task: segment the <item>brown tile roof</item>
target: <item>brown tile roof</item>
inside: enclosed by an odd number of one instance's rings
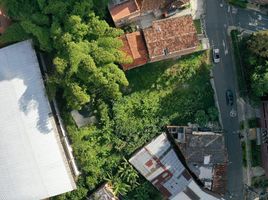
[[[137,2],[142,12],[151,11],[159,9],[171,4],[172,3],[181,3],[183,4],[188,3],[191,1],[189,0],[137,0]]]
[[[222,195],[225,194],[226,190],[226,186],[227,178],[226,176],[227,172],[227,166],[226,164],[222,164],[220,165],[216,165],[214,168],[213,180],[212,191]]]
[[[146,47],[145,42],[142,35],[140,31],[136,31],[138,32],[129,33],[122,36],[121,38],[124,44],[122,51],[124,51],[128,56],[132,57],[133,61],[134,62],[130,64],[126,64],[122,65],[124,70],[128,70],[138,66],[146,64],[148,60],[148,55]]]
[[[167,51],[169,55],[175,53],[182,52],[198,46],[198,42],[197,33],[191,15],[186,15],[188,16],[170,18],[156,21],[153,22],[152,27],[147,28],[142,31],[144,31],[144,35],[149,53],[149,56],[151,59],[156,57],[163,56],[165,51]]]
[[[0,7],[0,33],[2,34],[11,23],[11,21],[5,14],[5,10],[4,12],[3,8]]]
[[[164,0],[142,0],[140,4],[141,11],[144,12],[149,11],[156,10],[164,6],[165,2]]]
[[[135,11],[139,11],[139,7],[136,1],[134,0],[130,0],[110,8],[109,10],[114,22],[115,22],[125,17],[127,17],[131,15],[131,14],[137,12]]]

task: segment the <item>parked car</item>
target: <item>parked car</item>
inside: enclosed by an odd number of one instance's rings
[[[226,101],[227,105],[228,105],[232,106],[234,102],[233,92],[229,89],[226,91]]]
[[[213,59],[214,63],[219,63],[220,62],[220,58],[219,49],[213,49]]]

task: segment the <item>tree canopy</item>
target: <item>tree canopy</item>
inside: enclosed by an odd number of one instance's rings
[[[253,99],[264,96],[268,94],[268,37],[268,30],[264,31],[260,31],[256,33],[242,39],[239,44],[239,48],[241,52],[241,58],[243,65],[245,73],[245,77],[248,88],[249,94]]]
[[[91,100],[100,99],[107,101],[112,101],[121,97],[121,89],[127,86],[128,82],[123,71],[116,65],[119,63],[127,63],[131,61],[120,49],[124,43],[117,38],[124,33],[118,29],[110,27],[104,20],[100,20],[93,12],[93,4],[92,0],[83,0],[78,2],[74,0],[62,1],[64,0],[51,0],[47,1],[41,0],[24,0],[20,1],[10,0],[0,0],[0,3],[4,5],[13,22],[11,26],[4,35],[0,37],[0,41],[7,43],[18,41],[28,38],[32,38],[37,46],[42,50],[49,53],[53,53],[54,57],[53,62],[55,68],[52,73],[48,81],[50,95],[53,96],[57,90],[62,90],[64,98],[66,99],[68,107],[72,109],[79,109]]]

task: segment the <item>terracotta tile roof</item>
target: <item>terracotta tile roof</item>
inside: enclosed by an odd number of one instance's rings
[[[109,9],[114,22],[118,21],[119,20],[129,16],[137,11],[139,11],[139,7],[136,1],[134,0],[130,0],[125,2],[114,6]]]
[[[154,21],[151,27],[144,29],[144,35],[149,53],[149,56],[151,59],[156,57],[165,55],[165,52],[170,55],[174,53],[178,53],[181,51],[185,51],[198,46],[198,42],[197,33],[191,15],[186,15],[188,16],[170,18],[162,20]]]
[[[139,32],[135,32],[123,35],[121,38],[124,44],[122,51],[124,51],[128,56],[132,57],[133,61],[134,62],[130,64],[126,64],[122,65],[124,70],[128,70],[138,66],[146,64],[148,60],[148,55],[146,47],[145,42],[141,33],[141,32],[137,31]]]
[[[227,172],[227,165],[225,164],[219,164],[221,165],[216,165],[214,168],[213,180],[212,191],[217,193],[220,194],[225,194],[226,190],[226,186],[227,178],[226,176]]]
[[[11,23],[11,21],[5,14],[5,10],[4,12],[3,8],[0,7],[0,33],[2,34]]]
[[[164,0],[142,0],[140,4],[142,6],[140,7],[142,12],[150,11],[159,9],[160,8],[164,6],[165,2]]]
[[[138,5],[139,5],[142,12],[151,11],[159,9],[171,4],[172,3],[179,3],[183,4],[188,3],[191,1],[189,0],[137,0]]]

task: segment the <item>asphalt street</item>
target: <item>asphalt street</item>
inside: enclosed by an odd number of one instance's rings
[[[243,183],[242,160],[242,151],[239,136],[238,138],[239,124],[237,116],[232,115],[233,111],[237,110],[236,100],[237,88],[237,84],[235,67],[235,63],[232,51],[230,40],[227,33],[228,26],[233,26],[240,21],[236,19],[237,14],[222,0],[206,0],[205,17],[206,33],[209,38],[211,47],[220,49],[221,62],[217,64],[213,67],[213,74],[218,102],[221,116],[228,156],[227,186],[226,199],[230,199],[243,200]],[[225,94],[227,89],[233,90],[234,96],[234,106],[228,106],[226,102],[226,96]]]
[[[233,23],[237,26],[242,28],[243,29],[251,31],[256,31],[268,29],[268,16],[266,15],[264,15],[255,11],[244,9],[239,8],[239,9],[230,6],[229,11],[232,15]]]

